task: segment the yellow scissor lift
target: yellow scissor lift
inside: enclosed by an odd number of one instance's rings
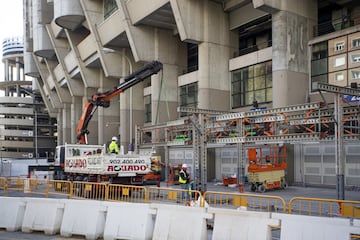
[[[288,185],[285,178],[285,173],[287,165],[286,160],[286,146],[264,146],[253,148],[248,148],[248,177],[250,185],[250,190],[254,192],[256,191],[263,192],[269,189],[278,189],[280,188],[285,189]]]

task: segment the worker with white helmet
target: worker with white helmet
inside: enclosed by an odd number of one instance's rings
[[[119,152],[119,147],[117,141],[118,140],[116,136],[114,136],[113,135],[112,140],[109,146],[109,152],[113,153],[117,153],[116,154]]]
[[[190,177],[187,171],[187,164],[183,163],[182,166],[181,170],[179,172],[179,183],[181,187],[181,189],[186,190],[188,190],[188,186],[190,178]],[[190,197],[189,194],[184,191],[182,193],[182,198],[183,200],[185,193],[186,195],[186,201],[187,201],[191,200],[188,198]]]

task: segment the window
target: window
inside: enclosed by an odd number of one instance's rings
[[[187,43],[187,70],[188,74],[190,72],[197,71],[198,69],[198,46],[197,44]]]
[[[345,44],[345,42],[338,42],[340,43],[335,43],[335,51],[340,51],[344,50]]]
[[[360,47],[360,39],[353,39],[352,42],[352,48]]]
[[[262,17],[248,23],[238,28],[239,46],[239,56],[254,52],[264,48],[271,47],[272,45],[272,20],[271,15],[267,15]]]
[[[360,71],[354,70],[352,70],[351,73],[352,79],[360,79]]]
[[[180,102],[180,107],[190,107],[195,108],[197,107],[198,99],[198,83],[196,82],[194,83],[188,84],[180,87],[180,92],[179,99],[180,97],[179,104]],[[186,113],[181,113],[181,116],[185,116],[189,114]]]
[[[232,108],[236,108],[241,107],[248,106],[252,105],[255,99],[259,103],[264,103],[272,101],[272,63],[273,62],[269,61],[240,69],[232,73],[231,92],[232,104]]]
[[[353,54],[355,55],[351,55],[352,62],[355,63],[359,63],[360,61],[360,54]]]
[[[152,121],[151,117],[152,119],[152,112],[151,107],[152,109],[151,99],[151,95],[146,95],[148,96],[144,96],[144,106],[145,104],[144,109],[145,109],[144,114],[144,122],[147,123],[151,122]]]
[[[324,83],[328,83],[328,45],[327,41],[325,41],[312,45],[311,51],[312,49],[311,62],[311,81],[313,87],[313,83],[319,82]]]
[[[343,81],[344,79],[344,75],[341,71],[341,73],[335,73],[335,81]]]
[[[104,0],[104,19],[106,19],[108,17],[118,9],[118,7],[116,3],[116,0]]]
[[[345,57],[338,57],[340,58],[335,58],[334,65],[334,67],[339,67],[345,65]]]

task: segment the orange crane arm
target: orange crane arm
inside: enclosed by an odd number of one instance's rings
[[[112,89],[102,93],[96,93],[86,102],[81,115],[77,128],[77,137],[78,143],[83,144],[87,144],[87,139],[86,137],[89,132],[87,128],[90,121],[99,106],[106,108],[110,106],[110,100],[114,97],[120,94],[126,90],[137,84],[141,82],[152,75],[158,73],[163,67],[162,63],[157,61],[153,61],[124,78],[124,82],[117,86]]]

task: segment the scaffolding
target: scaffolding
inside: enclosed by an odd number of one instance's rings
[[[360,141],[360,111],[358,105],[350,103],[343,107],[343,94],[360,96],[359,90],[340,87],[324,84],[317,84],[316,89],[333,93],[335,97],[333,105],[323,102],[318,102],[268,109],[255,109],[245,112],[229,112],[183,107],[178,108],[178,113],[185,113],[189,115],[180,119],[155,126],[137,128],[136,143],[138,148],[165,147],[165,165],[169,166],[169,148],[185,146],[193,148],[194,156],[194,180],[202,191],[206,191],[207,175],[207,148],[221,147],[227,145],[237,145],[239,159],[237,169],[239,183],[244,183],[245,155],[245,148],[253,145],[266,144],[290,144],[334,141],[337,147],[336,155],[338,179],[339,199],[343,199],[342,193],[344,184],[343,179],[344,164],[343,141]],[[165,173],[168,177],[167,166]]]

